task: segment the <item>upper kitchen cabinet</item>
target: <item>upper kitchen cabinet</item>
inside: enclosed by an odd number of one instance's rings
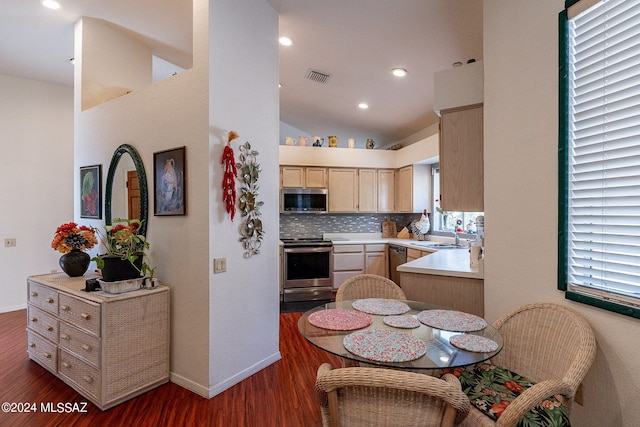
[[[440,206],[444,211],[484,212],[483,181],[483,105],[471,106],[441,111],[440,154]]]
[[[430,206],[430,165],[422,164],[414,164],[398,169],[396,177],[396,194],[395,207],[397,212],[408,212],[413,213],[422,212],[426,209],[429,210]]]
[[[395,171],[392,169],[379,169],[377,172],[377,203],[378,205],[377,212],[395,212]]]
[[[473,63],[445,70],[434,74],[434,110],[441,116],[440,123],[439,150],[440,158],[440,206],[445,211],[484,212],[483,193],[483,86],[484,77],[482,61]]]
[[[281,188],[327,188],[327,168],[319,167],[287,166],[283,166],[280,168],[281,178]]]
[[[358,170],[347,168],[328,168],[328,208],[329,212],[358,212]]]
[[[362,212],[376,212],[378,203],[377,180],[377,171],[374,169],[358,169],[358,210]]]

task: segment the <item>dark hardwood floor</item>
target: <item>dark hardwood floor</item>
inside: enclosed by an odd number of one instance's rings
[[[151,426],[308,427],[321,426],[320,412],[313,389],[317,369],[324,361],[340,367],[340,359],[314,347],[298,333],[297,322],[302,313],[285,313],[280,315],[280,348],[282,359],[211,399],[206,399],[175,384],[169,383],[106,411],[102,411],[89,402],[85,413],[42,413],[40,409],[41,403],[81,403],[87,400],[43,368],[28,358],[26,351],[26,309],[0,314],[0,402],[35,403],[38,412],[26,413],[7,413],[0,411],[0,427],[91,426]]]

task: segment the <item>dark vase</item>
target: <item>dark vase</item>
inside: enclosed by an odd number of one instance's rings
[[[84,275],[89,266],[90,260],[90,256],[86,253],[77,249],[72,249],[71,251],[61,256],[59,260],[59,265],[66,274],[71,277],[78,277]]]
[[[142,264],[142,254],[138,258],[135,262],[137,269],[131,263],[128,259],[123,259],[116,256],[102,256],[104,263],[104,265],[101,271],[102,275],[102,280],[109,282],[133,279],[141,277],[140,271]]]

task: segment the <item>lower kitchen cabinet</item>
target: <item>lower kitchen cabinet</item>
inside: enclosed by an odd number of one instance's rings
[[[401,272],[401,286],[408,300],[419,301],[437,305],[441,307],[473,314],[484,318],[484,280],[480,279],[435,275]]]
[[[433,252],[427,251],[423,251],[416,249],[412,248],[408,248],[407,251],[407,262],[426,256],[431,254]]]
[[[145,289],[118,294],[83,291],[88,276],[71,278],[63,273],[30,276],[27,281],[28,289],[28,308],[27,351],[30,358],[48,370],[98,407],[105,410],[167,382],[169,378],[169,288],[163,286],[153,289]]]
[[[333,271],[332,276],[334,289],[338,289],[342,283],[351,277],[365,272],[364,253],[364,245],[358,244],[343,244],[338,245],[334,245],[332,249],[333,263]]]
[[[389,278],[389,274],[388,270],[389,266],[388,259],[388,252],[386,244],[367,244],[365,247],[365,273],[378,275]]]

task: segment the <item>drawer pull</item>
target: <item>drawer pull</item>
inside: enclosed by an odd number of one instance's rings
[[[29,347],[34,348],[36,347],[36,344],[32,342],[30,344],[29,342]]]
[[[49,326],[45,329],[47,329],[47,331],[53,331],[54,329],[54,327],[53,326]]]
[[[68,362],[64,361],[62,363],[63,367],[68,368],[72,367],[71,366]]]
[[[87,383],[91,383],[93,382],[93,378],[87,375],[83,377],[84,379]]]
[[[31,296],[36,297],[38,296],[38,293],[34,291],[35,292],[31,292]]]
[[[81,317],[86,320],[89,320],[91,318],[90,314],[86,313],[81,313]]]
[[[50,359],[51,359],[52,356],[51,353],[45,352],[47,353],[44,353],[45,358]]]
[[[37,322],[38,319],[34,317],[32,317],[31,320],[33,322]]]
[[[61,310],[66,312],[67,311],[71,310],[70,309],[68,306],[64,305],[60,307]]]
[[[69,340],[70,338],[70,336],[66,334],[62,334],[61,333],[60,338],[64,340]]]
[[[83,344],[82,347],[84,350],[89,351],[91,350],[91,346],[87,344]]]
[[[46,299],[46,302],[51,303],[55,302],[54,301],[54,299],[49,297],[49,298]]]

